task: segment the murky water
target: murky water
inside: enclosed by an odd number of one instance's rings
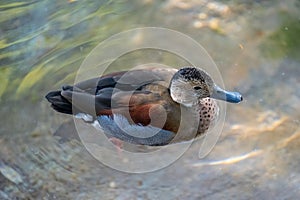
[[[161,2],[149,0],[137,1],[45,1],[2,1],[0,5],[0,106],[1,119],[0,160],[0,199],[172,199],[298,199],[300,195],[300,122],[299,105],[300,95],[299,84],[300,66],[299,54],[300,46],[299,1],[257,1],[250,3],[246,1],[196,1],[170,0]],[[228,105],[226,121],[220,140],[210,154],[202,160],[198,159],[199,143],[195,142],[187,152],[171,166],[155,172],[143,174],[127,174],[109,168],[96,161],[75,138],[70,116],[56,113],[50,108],[43,96],[50,90],[57,89],[63,84],[72,84],[82,61],[97,44],[112,35],[128,29],[146,26],[164,27],[176,30],[188,35],[203,45],[216,63],[222,75],[226,88],[240,91],[244,96],[245,101],[238,105]],[[128,57],[121,58],[114,64],[114,70],[125,69],[138,64],[154,60],[176,67],[186,64],[171,55],[165,55],[158,51],[146,51],[140,56],[139,52]]]

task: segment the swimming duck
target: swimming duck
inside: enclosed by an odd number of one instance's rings
[[[215,99],[223,100],[232,103],[238,103],[242,101],[242,97],[240,93],[236,92],[229,92],[222,89],[216,85],[210,75],[200,68],[194,67],[184,67],[178,70],[170,68],[153,68],[139,69],[117,72],[84,81],[71,86],[67,85],[63,86],[61,90],[48,92],[46,99],[50,102],[53,109],[61,113],[70,114],[83,118],[87,122],[96,122],[105,133],[109,137],[136,144],[153,146],[166,145],[170,143],[190,140],[205,133],[216,120],[219,112],[219,108]],[[192,127],[193,131],[184,131]],[[178,137],[178,132],[184,133]]]

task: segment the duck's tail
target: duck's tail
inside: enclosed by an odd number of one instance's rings
[[[61,90],[57,90],[59,91],[52,91],[48,93],[45,97],[51,104],[51,107],[55,110],[62,113],[68,114],[72,114],[72,104],[65,98],[61,95]]]

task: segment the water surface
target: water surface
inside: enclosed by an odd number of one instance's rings
[[[300,5],[298,1],[257,1],[250,3],[246,1],[184,1],[180,0],[156,1],[149,0],[137,1],[45,1],[2,1],[0,5],[0,111],[1,115],[0,164],[0,199],[150,199],[286,199],[297,199],[300,195],[300,163],[299,80],[300,20],[299,11]],[[109,168],[96,161],[74,137],[71,117],[54,112],[43,97],[50,90],[57,89],[63,84],[72,84],[82,61],[97,44],[112,35],[126,30],[146,26],[166,27],[188,35],[204,46],[218,66],[227,89],[240,91],[245,99],[241,104],[235,105],[228,104],[226,122],[220,139],[210,155],[200,161],[198,157],[199,143],[195,142],[183,157],[167,168],[147,174],[127,174]],[[134,65],[154,60],[176,67],[186,64],[172,55],[150,50],[136,53],[115,62],[113,70],[127,69]],[[53,135],[55,134],[68,136],[64,138]]]

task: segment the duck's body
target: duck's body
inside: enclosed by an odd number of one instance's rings
[[[73,114],[84,113],[91,116],[98,121],[103,130],[111,137],[115,137],[133,143],[147,145],[164,145],[170,143],[174,138],[179,129],[183,130],[191,125],[185,123],[197,120],[195,130],[195,134],[187,134],[179,137],[179,140],[189,140],[204,133],[215,120],[218,115],[218,106],[215,100],[209,97],[214,93],[209,88],[215,86],[210,77],[204,72],[197,68],[188,67],[180,70],[165,68],[150,68],[118,72],[81,82],[73,86],[64,86],[61,91],[55,91],[48,93],[46,97],[54,109],[62,113]],[[241,101],[241,96],[237,93],[225,93],[219,98],[233,102],[237,102]],[[233,95],[231,99],[226,99],[228,94]],[[182,121],[182,116],[186,117]]]

